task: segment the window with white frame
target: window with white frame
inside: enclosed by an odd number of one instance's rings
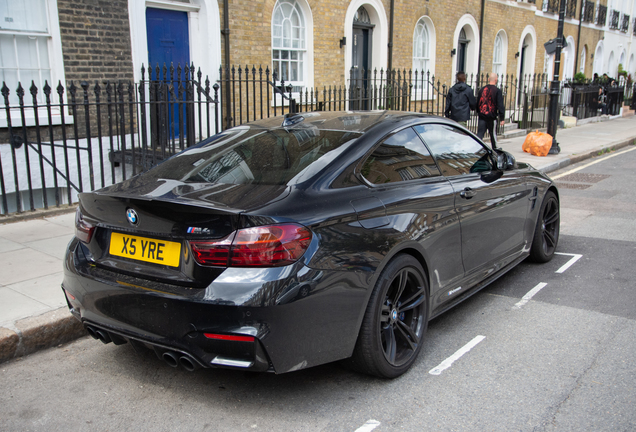
[[[0,79],[6,84],[10,91],[10,105],[18,104],[17,87],[20,82],[26,93],[25,102],[30,103],[29,89],[33,82],[38,89],[38,103],[44,103],[44,96],[42,89],[47,81],[52,88],[51,66],[49,50],[51,35],[47,12],[46,0],[0,0]]]
[[[504,43],[503,38],[500,31],[496,36],[494,45],[493,56],[493,68],[492,72],[499,76],[504,74]]]
[[[278,0],[274,9],[272,21],[272,52],[273,70],[276,74],[278,83],[283,79],[286,85],[291,83],[294,92],[300,92],[305,84],[306,50],[306,33],[305,20],[301,8],[295,0]]]
[[[427,24],[423,19],[420,19],[415,27],[413,41],[413,70],[418,72],[419,76],[430,71],[430,44],[431,46],[430,33]]]

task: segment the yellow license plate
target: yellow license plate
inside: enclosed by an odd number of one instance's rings
[[[177,267],[179,266],[181,243],[174,242],[112,232],[111,237],[109,252],[112,255],[129,258],[136,260]]]

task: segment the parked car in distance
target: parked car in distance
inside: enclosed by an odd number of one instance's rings
[[[147,346],[172,367],[214,367],[283,373],[344,359],[361,372],[388,378],[398,377],[411,367],[426,340],[427,322],[491,283],[528,257],[541,263],[552,259],[559,237],[559,193],[553,182],[545,175],[502,151],[494,152],[458,123],[438,117],[394,111],[305,113],[259,121],[226,130],[124,182],[80,196],[76,220],[76,237],[70,242],[65,259],[63,287],[71,312],[84,324],[91,336],[107,343]]]

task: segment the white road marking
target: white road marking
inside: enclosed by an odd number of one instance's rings
[[[564,265],[557,270],[556,273],[563,273],[577,261],[583,256],[580,254],[560,253],[555,252],[555,254],[559,255],[572,256],[572,258]]]
[[[525,295],[522,297],[521,301],[520,301],[513,306],[513,309],[519,309],[523,306],[535,295],[543,288],[548,284],[542,282],[537,285]]]
[[[440,375],[443,371],[451,366],[454,362],[460,358],[474,347],[483,340],[486,338],[480,335],[474,338],[467,344],[463,347],[457,351],[451,356],[446,359],[436,367],[429,371],[429,374],[436,375]]]
[[[614,157],[619,156],[631,151],[636,150],[636,147],[632,147],[632,148],[604,157],[589,163],[577,168],[573,169],[561,174],[555,176],[551,176],[552,179],[555,180],[568,175],[576,172],[598,163]]]
[[[371,420],[373,419],[367,421],[364,425],[357,429],[356,430],[355,432],[369,432],[373,430],[378,427],[381,423],[375,420]]]

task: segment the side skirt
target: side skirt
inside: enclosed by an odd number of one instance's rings
[[[457,305],[478,292],[502,276],[515,267],[529,256],[529,253],[525,253],[506,266],[483,281],[477,284],[455,299],[451,302],[443,305],[437,310],[432,312],[429,321],[439,316]]]

